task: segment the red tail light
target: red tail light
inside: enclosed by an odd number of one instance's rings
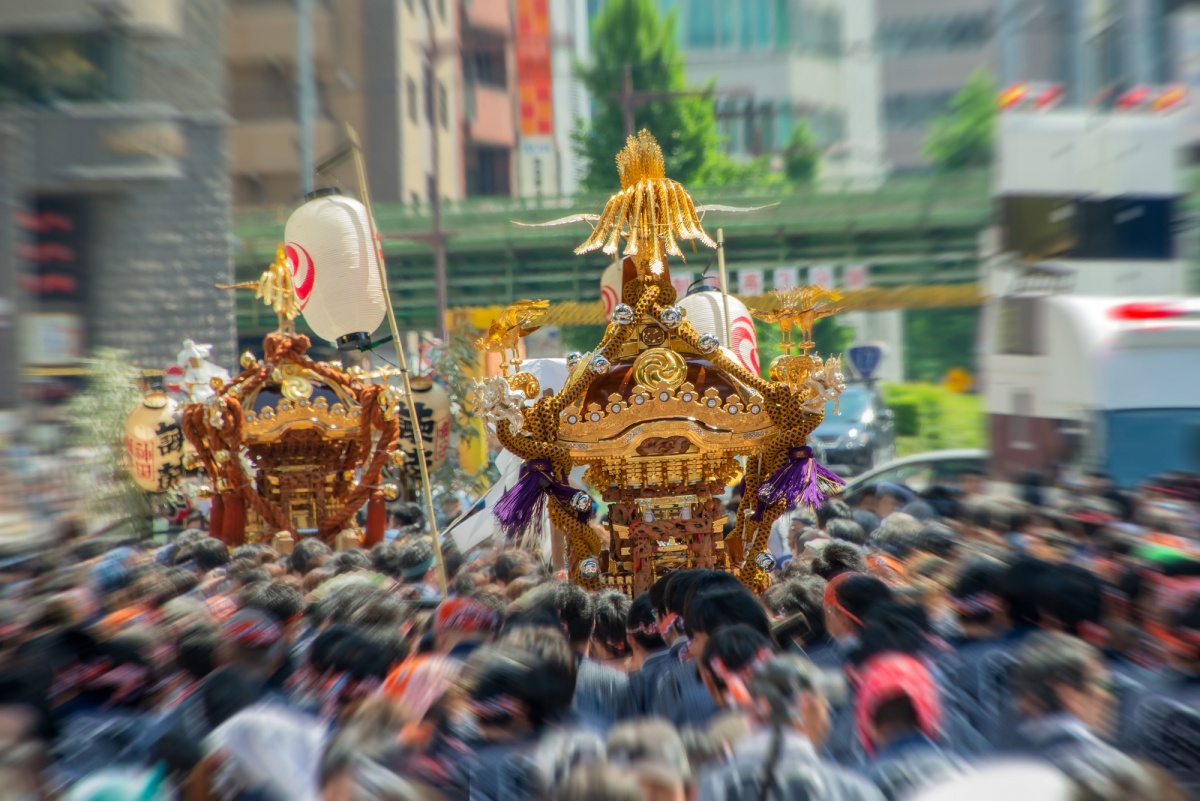
[[[1109,311],[1109,315],[1113,320],[1134,321],[1142,321],[1166,319],[1187,315],[1187,310],[1179,307],[1158,303],[1135,302],[1114,307]]]

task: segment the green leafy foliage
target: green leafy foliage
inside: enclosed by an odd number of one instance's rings
[[[985,166],[992,162],[997,108],[996,96],[997,88],[994,79],[983,67],[971,74],[963,88],[952,100],[948,113],[934,120],[924,146],[925,155],[940,169],[950,171]]]
[[[154,509],[151,497],[134,482],[127,469],[124,447],[125,421],[142,397],[138,384],[140,374],[125,351],[99,347],[85,363],[87,374],[86,389],[70,401],[70,418],[73,422],[72,445],[90,450],[93,456],[80,466],[77,480],[84,492],[84,505],[90,526],[99,527],[110,525],[126,528],[128,533],[139,535],[148,534]]]
[[[884,384],[883,389],[885,403],[894,412],[897,437],[897,456],[904,456],[932,450],[955,448],[983,448],[986,443],[986,416],[983,411],[981,398],[977,395],[954,393],[940,386],[924,383]]]
[[[817,177],[820,160],[820,151],[811,130],[806,122],[800,121],[794,126],[784,151],[784,173],[789,181],[798,185],[811,185]]]
[[[575,148],[587,166],[583,183],[586,190],[609,191],[617,184],[613,158],[625,145],[626,133],[620,95],[624,91],[626,70],[629,66],[635,92],[687,92],[684,57],[676,37],[677,15],[661,15],[656,0],[609,0],[591,23],[593,63],[587,66],[576,65],[576,72],[595,102],[591,124],[582,124],[575,133]],[[684,183],[708,183],[713,170],[723,168],[712,98],[698,95],[681,95],[641,104],[634,112],[635,130],[645,128],[655,135],[663,149],[668,175]]]
[[[961,368],[973,373],[975,364],[975,347],[980,309],[976,307],[913,310],[904,314],[904,354],[905,374],[914,381],[939,383],[951,368]]]
[[[431,354],[434,377],[445,387],[450,397],[452,417],[450,454],[445,463],[430,476],[434,494],[449,493],[465,493],[473,498],[482,493],[491,484],[487,471],[471,474],[459,469],[456,446],[464,442],[472,442],[481,435],[477,427],[471,424],[471,410],[474,382],[468,370],[477,363],[477,355],[472,337],[457,332],[449,342],[437,347]]]

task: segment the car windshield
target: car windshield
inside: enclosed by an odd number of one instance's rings
[[[840,410],[842,419],[859,420],[869,407],[869,394],[866,390],[859,388],[849,388],[840,396]],[[825,418],[832,418],[836,415],[834,401],[826,403],[825,412]]]

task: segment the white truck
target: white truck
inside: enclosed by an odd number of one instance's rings
[[[1174,89],[1140,91],[1142,105],[1119,102],[1110,110],[1013,107],[1000,114],[995,194],[999,218],[991,256],[985,263],[985,301],[979,338],[981,383],[990,420],[990,472],[995,480],[1010,481],[1029,470],[1049,474],[1096,469],[1127,485],[1167,470],[1200,471],[1200,299],[1186,297],[1187,269],[1174,234],[1180,196],[1179,120],[1159,98],[1173,98]]]

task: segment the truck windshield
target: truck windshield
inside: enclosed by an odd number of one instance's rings
[[[1164,408],[1107,411],[1104,415],[1107,438],[1107,472],[1121,485],[1131,485],[1153,474],[1174,470],[1200,472],[1200,408]]]

